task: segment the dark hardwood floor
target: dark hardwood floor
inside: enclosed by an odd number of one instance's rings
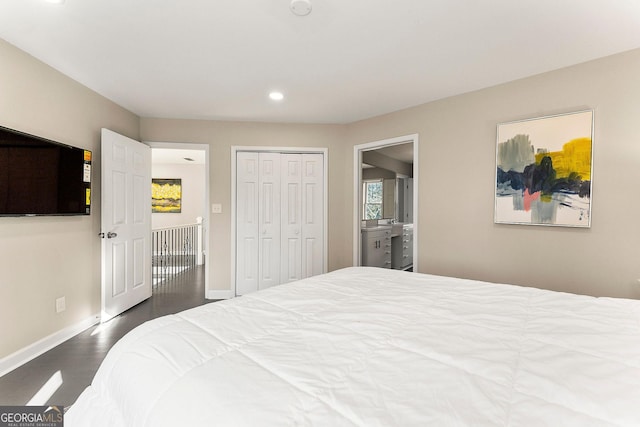
[[[201,305],[213,301],[204,299],[204,265],[185,272],[173,279],[157,286],[154,290],[152,297],[106,323],[92,327],[0,378],[0,405],[24,405],[52,378],[59,378],[56,372],[60,372],[62,383],[55,393],[45,402],[36,403],[40,405],[59,405],[68,406],[73,404],[82,391],[90,384],[100,364],[113,344],[133,328],[151,319]]]

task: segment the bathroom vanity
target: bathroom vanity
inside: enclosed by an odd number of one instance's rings
[[[362,265],[405,270],[410,270],[413,266],[413,224],[406,224],[396,223],[394,224],[370,226],[361,228],[362,244]]]

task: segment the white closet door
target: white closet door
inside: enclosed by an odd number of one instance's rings
[[[247,152],[238,152],[236,166],[236,225],[237,229],[236,244],[236,294],[241,295],[258,290],[258,274],[259,256],[258,244],[259,234],[259,207],[258,203],[259,181],[259,153]]]
[[[259,249],[258,272],[259,276],[258,289],[263,289],[280,284],[280,263],[281,225],[280,204],[281,178],[280,153],[259,153]]]
[[[301,215],[302,209],[301,187],[302,183],[302,154],[282,154],[281,161],[282,176],[281,191],[281,219],[282,223],[281,242],[281,284],[301,279],[302,275],[302,219]]]
[[[320,154],[302,154],[302,216],[303,220],[302,229],[302,277],[308,277],[323,273],[324,267],[324,241],[323,237],[324,221],[324,156]]]
[[[238,152],[236,159],[236,294],[240,295],[324,272],[324,154],[299,154],[260,152]]]

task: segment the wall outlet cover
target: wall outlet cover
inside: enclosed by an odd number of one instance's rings
[[[66,301],[65,297],[61,297],[61,298],[56,299],[56,313],[58,313],[62,312],[66,310]]]

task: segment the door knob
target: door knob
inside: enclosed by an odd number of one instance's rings
[[[117,237],[117,233],[113,232],[108,232],[107,234],[107,238],[112,238]]]

